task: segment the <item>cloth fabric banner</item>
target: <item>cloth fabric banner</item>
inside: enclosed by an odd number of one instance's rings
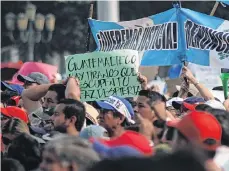
[[[142,66],[162,66],[178,64],[182,63],[184,61],[207,66],[227,68],[229,67],[229,21],[218,18],[184,8],[173,8],[169,10],[155,15],[135,20],[120,22],[108,22],[90,19],[88,20],[97,46],[97,50],[102,51],[108,51],[120,49],[132,49],[138,51]]]
[[[116,95],[122,97],[133,97],[137,95],[140,90],[140,85],[137,79],[137,75],[139,64],[138,52],[133,50],[114,50],[116,51],[104,52],[96,52],[81,54],[70,55],[65,57],[66,71],[67,76],[73,76],[79,79],[80,83],[81,95],[81,101],[93,101],[104,100],[112,95]]]

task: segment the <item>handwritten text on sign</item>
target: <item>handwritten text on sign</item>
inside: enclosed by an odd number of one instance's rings
[[[140,89],[140,86],[137,80],[137,69],[139,66],[138,56],[138,52],[133,50],[115,50],[117,51],[105,52],[97,52],[82,54],[78,54],[65,57],[66,63],[66,73],[70,76],[74,76],[78,78],[80,82],[81,94],[81,100],[86,101],[103,100],[112,95],[115,95],[123,97],[132,97],[136,96]]]

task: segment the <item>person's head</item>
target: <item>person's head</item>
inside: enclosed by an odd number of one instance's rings
[[[215,117],[211,114],[204,112],[196,111],[192,111],[183,117],[181,120],[169,121],[167,122],[167,126],[175,128],[175,131],[173,137],[173,150],[175,150],[179,149],[188,145],[192,145],[200,148],[206,151],[210,154],[214,154],[217,148],[221,145],[222,129],[220,124]]]
[[[229,146],[229,112],[228,112],[224,110],[216,109],[212,109],[210,113],[218,120],[222,128],[222,133],[221,144],[224,145]]]
[[[97,102],[97,103],[100,108],[99,120],[99,124],[109,130],[115,131],[118,127],[124,127],[129,125],[132,123],[134,123],[135,122],[131,119],[134,114],[133,108],[132,107],[130,103],[125,99],[120,97],[114,96],[110,96],[108,99],[103,102]]]
[[[141,90],[137,99],[137,112],[143,117],[152,121],[156,120],[156,116],[157,117],[160,119],[165,120],[167,115],[166,114],[166,98],[158,92],[146,90]]]
[[[180,114],[181,118],[182,117],[189,112],[195,110],[195,108],[198,104],[202,104],[206,102],[205,101],[203,98],[194,96],[193,97],[189,97],[187,98],[183,101],[174,101],[173,100],[172,105],[175,109],[179,110]]]
[[[216,118],[219,122],[222,128],[222,135],[221,144],[224,145],[229,146],[229,112],[225,111],[226,110],[215,109],[211,107],[210,106],[205,104],[201,104],[196,107],[196,110],[208,112],[209,113],[216,117]]]
[[[176,118],[180,116],[180,111],[179,110],[174,108],[172,104],[174,101],[178,101],[182,102],[183,100],[184,99],[177,97],[176,97],[169,99],[166,103],[166,109]]]
[[[5,113],[4,115],[5,111],[4,113],[5,108],[1,108],[1,126],[2,128],[5,124],[11,117],[6,115]],[[2,111],[2,109],[3,109],[3,110]]]
[[[18,95],[20,96],[22,93],[22,92],[24,89],[21,85],[8,83],[3,81],[1,81],[1,90],[4,91],[9,91],[14,92]]]
[[[83,126],[85,119],[86,111],[84,105],[80,101],[71,99],[64,99],[59,102],[54,111],[54,113],[51,117],[52,122],[53,120],[54,126],[54,127],[56,130],[61,129],[66,129],[66,131],[69,127],[71,129],[75,129],[79,132],[80,132]]]
[[[173,154],[171,154],[160,156],[156,156],[151,158],[139,157],[131,157],[119,158],[115,160],[113,159],[106,159],[101,161],[90,167],[88,171],[128,171],[126,170],[135,171],[143,170],[146,171],[154,171],[152,170],[159,171],[190,171],[205,171],[204,166],[204,162],[194,155],[192,153],[183,151],[180,152],[180,151]]]
[[[18,118],[22,120],[26,123],[28,124],[29,121],[28,116],[26,112],[20,108],[15,106],[8,106],[4,108],[1,108],[1,126],[3,127],[6,122],[11,118]]]
[[[10,158],[4,158],[1,162],[1,169],[5,171],[25,171],[25,169],[21,163],[17,160]]]
[[[32,72],[27,76],[19,74],[17,77],[18,80],[24,83],[24,88],[28,89],[28,88],[39,85],[44,84],[48,84],[50,82],[47,76],[39,72]]]
[[[42,105],[44,109],[45,108],[49,108],[54,107],[57,105],[59,101],[65,98],[65,92],[66,86],[65,86],[62,84],[54,84],[49,87],[48,91],[44,97],[44,101]]]
[[[23,133],[18,136],[17,136],[9,147],[7,155],[7,157],[12,158],[17,160],[23,165],[26,170],[32,170],[38,168],[41,161],[41,157],[40,146],[38,142],[34,138],[29,135],[25,133]]]
[[[10,105],[11,107],[12,105],[12,99],[14,96],[18,96],[19,94],[17,92],[9,90],[4,90],[6,91],[2,91],[1,94],[1,107],[5,107]]]
[[[42,156],[42,162],[40,165],[40,170],[43,171],[86,171],[87,167],[88,167],[95,163],[99,161],[100,159],[97,153],[93,150],[91,145],[89,142],[78,137],[72,136],[64,135],[55,138],[47,143],[44,148]]]
[[[5,146],[5,147],[6,152],[8,147],[16,137],[22,133],[25,133],[30,134],[29,131],[28,125],[23,121],[17,118],[10,118],[5,124],[2,129],[2,139],[3,143]]]

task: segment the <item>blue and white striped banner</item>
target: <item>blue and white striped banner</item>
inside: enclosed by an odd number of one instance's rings
[[[136,20],[120,22],[107,22],[89,19],[89,23],[95,40],[97,45],[97,50],[104,51],[109,51],[117,49],[129,49],[138,50],[141,58],[141,66],[162,66],[178,64],[182,63],[184,61],[207,66],[229,68],[229,21],[183,8],[171,8],[173,9],[154,15]]]

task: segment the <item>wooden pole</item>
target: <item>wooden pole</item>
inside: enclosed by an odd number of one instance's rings
[[[90,40],[91,32],[90,27],[88,22],[87,38],[86,41],[86,52],[89,52],[90,48]],[[93,11],[94,3],[93,0],[90,4],[89,14],[89,18],[87,19],[92,19],[93,15]]]
[[[214,15],[217,8],[219,4],[219,3],[220,2],[216,1],[214,6],[210,14],[210,16],[213,16]]]

